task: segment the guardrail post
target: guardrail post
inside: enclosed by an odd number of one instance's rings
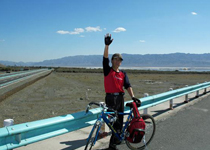
[[[199,97],[199,91],[200,90],[196,91],[196,97],[195,95],[196,98]],[[198,82],[197,84],[199,84]]]
[[[208,93],[207,92],[207,88],[204,89],[204,94]]]
[[[204,88],[204,90],[203,94],[206,94],[207,92],[207,88]],[[203,82],[206,83],[208,81]]]
[[[173,99],[171,99],[169,103],[170,109],[173,110]],[[171,91],[174,89],[172,88],[168,89]]]
[[[196,91],[196,98],[199,97],[199,91],[200,90]]]
[[[12,126],[14,124],[14,120],[12,119],[5,119],[4,122],[4,127]],[[16,136],[15,134],[15,139],[19,144],[21,141],[21,134],[17,134]],[[13,128],[12,129],[13,131]]]
[[[148,114],[148,108],[145,108],[143,112],[143,114]],[[144,97],[148,97],[150,95],[148,93],[144,93]]]
[[[4,127],[12,126],[14,124],[14,120],[12,119],[5,119],[3,123],[4,125]]]
[[[185,95],[185,99],[184,103],[188,103],[188,101],[189,103],[188,94]],[[185,85],[185,87],[188,87],[188,85]]]
[[[110,130],[106,124],[104,123],[103,123],[99,132],[99,137],[102,138],[106,137],[110,131]]]
[[[4,127],[12,126],[14,124],[14,120],[12,119],[5,119],[3,123],[4,125]],[[19,141],[19,143],[20,143],[20,142]],[[13,149],[12,148],[12,150],[13,150]]]

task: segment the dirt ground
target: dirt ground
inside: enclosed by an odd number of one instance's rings
[[[2,123],[0,123],[0,127],[3,127],[3,120],[10,118],[14,119],[16,125],[17,124],[32,121],[53,117],[72,113],[85,110],[88,103],[92,101],[104,101],[105,94],[104,90],[103,79],[103,73],[63,73],[53,72],[48,76],[40,80],[16,93],[6,99],[0,103],[0,120]],[[139,98],[143,97],[145,92],[149,94],[149,95],[153,95],[165,92],[171,88],[175,89],[184,87],[186,85],[193,85],[207,81],[209,81],[210,77],[208,74],[136,74],[128,73],[128,76],[133,88],[135,96]],[[128,100],[132,100],[126,92],[125,99]]]

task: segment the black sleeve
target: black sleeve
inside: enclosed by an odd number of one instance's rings
[[[103,58],[103,68],[104,76],[107,76],[109,74],[111,67],[109,65],[109,59],[104,57]]]
[[[130,87],[131,87],[131,85],[129,81],[129,79],[126,73],[127,72],[121,71],[123,72],[125,76],[124,81],[124,88],[126,89]]]

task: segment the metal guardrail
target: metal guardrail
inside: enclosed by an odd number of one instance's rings
[[[100,108],[95,108],[97,109],[91,109],[87,115],[84,111],[83,111],[71,114],[51,118],[42,120],[20,124],[15,125],[2,128],[0,128],[0,150],[6,150],[15,148],[39,141],[66,133],[92,125],[99,114],[100,114],[101,110]],[[206,83],[199,84],[192,86],[182,88],[175,90],[170,91],[152,96],[141,98],[142,104],[142,105],[139,109],[139,110],[146,109],[150,107],[154,106],[178,97],[189,94],[193,92],[201,90],[210,87],[210,82],[204,82]],[[128,111],[129,108],[125,107],[125,111]],[[125,104],[127,103],[126,101]]]

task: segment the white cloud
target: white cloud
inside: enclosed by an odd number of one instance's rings
[[[116,28],[113,32],[118,32],[116,33],[121,32],[122,32],[126,31],[126,29],[122,27],[120,27]]]
[[[84,29],[82,28],[75,28],[74,31],[77,32],[81,32],[79,33],[84,32]]]
[[[59,34],[69,34],[69,31],[60,30],[56,32]]]
[[[75,28],[74,31],[68,31],[60,30],[56,32],[59,34],[79,34],[85,31],[84,30],[83,28]]]
[[[103,30],[99,27],[101,26],[96,26],[98,27],[86,27],[85,30],[82,28],[75,28],[74,31],[68,31],[60,30],[55,33],[62,34],[69,34],[73,35],[78,34],[85,32],[86,29],[86,32],[94,32],[101,31]],[[83,37],[85,36],[80,36]]]
[[[86,37],[84,35],[80,35],[80,37]]]
[[[101,31],[103,30],[99,27],[101,26],[96,26],[98,27],[87,27],[85,28],[87,32],[94,32]]]
[[[84,30],[83,28],[75,28],[74,31],[69,32],[69,34],[79,34],[85,31]]]
[[[191,12],[192,15],[197,15],[197,13],[195,12]]]
[[[75,31],[72,31],[68,33],[72,35],[76,34],[80,34],[80,33]]]
[[[138,40],[142,43],[145,43],[147,41],[143,40]]]

